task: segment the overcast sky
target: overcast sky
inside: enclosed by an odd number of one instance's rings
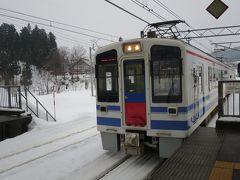
[[[125,39],[132,38],[138,38],[141,31],[147,24],[133,17],[111,5],[103,0],[21,0],[0,0],[0,7],[44,18],[69,24],[112,35],[112,37],[72,28],[68,27],[64,27],[64,28],[75,31],[106,39],[115,40],[120,36]],[[218,19],[216,19],[205,10],[213,0],[159,0],[194,28],[199,28],[223,26],[236,25],[240,25],[240,0],[223,0],[229,7],[225,13]],[[89,37],[79,34],[67,32],[49,27],[39,25],[39,27],[51,31],[56,35],[59,46],[66,46],[71,47],[78,44],[88,47],[93,42],[97,42],[97,44],[101,46],[111,42],[99,39],[100,38]],[[151,23],[162,21],[157,18],[130,0],[110,0],[113,2],[137,15],[143,19]],[[139,1],[163,17],[168,20],[174,20],[176,18],[162,8],[152,0],[137,0]],[[27,24],[27,22],[15,19],[7,18],[0,15],[0,22],[11,23],[18,29]],[[39,22],[46,24],[51,24],[49,22],[22,16],[2,10],[0,10],[0,14],[15,16],[22,18]],[[228,40],[223,40],[219,39],[214,39],[215,42]],[[62,25],[52,23],[52,25],[62,27]],[[33,27],[36,24],[31,23]],[[201,43],[210,43],[204,41]]]

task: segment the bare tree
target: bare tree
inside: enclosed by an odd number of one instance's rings
[[[73,74],[77,74],[77,76],[80,72],[80,64],[82,64],[81,62],[83,58],[86,58],[86,53],[87,53],[86,49],[79,45],[80,46],[74,46],[71,51],[70,62],[69,60],[70,64],[70,73],[72,76],[73,79]]]

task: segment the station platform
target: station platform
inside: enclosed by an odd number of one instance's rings
[[[12,138],[23,133],[27,132],[28,128],[28,124],[31,122],[32,118],[32,116],[20,115],[0,115],[0,141],[4,140],[8,138]]]
[[[240,132],[238,128],[235,127],[240,125],[238,124],[234,124],[235,128],[231,128],[232,125],[226,125],[227,129],[221,121],[217,128],[203,127],[199,127],[183,144],[174,155],[165,161],[152,175],[149,179],[156,180],[162,179],[165,180],[240,180]]]

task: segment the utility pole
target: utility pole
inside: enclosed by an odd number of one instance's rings
[[[94,50],[94,46],[93,48],[89,47],[90,57],[90,73],[91,87],[91,92],[92,96],[94,96],[93,87],[93,67],[92,54],[92,50]]]

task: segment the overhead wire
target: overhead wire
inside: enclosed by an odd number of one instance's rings
[[[91,43],[92,42],[88,41],[74,37],[60,32],[52,29],[44,28],[47,30],[51,32],[54,32],[54,34],[58,34],[58,38],[60,35],[62,40],[63,40],[63,38],[67,39],[69,43],[71,41],[75,43],[73,44],[79,43],[77,44],[88,45],[87,47],[91,45]],[[15,21],[13,22],[17,23],[19,28],[22,28],[22,25],[26,26],[28,24],[23,23],[7,17],[3,17],[5,18],[9,20],[11,20],[9,21],[11,22],[7,21],[11,24],[13,23],[11,21]],[[2,22],[6,21],[2,19],[1,18],[0,20],[2,20]],[[86,42],[81,42],[84,41]],[[73,38],[75,39],[72,39]]]
[[[58,40],[59,39],[66,42],[71,44],[74,45],[81,45],[81,46],[89,48],[89,45],[84,44],[77,42],[72,41],[74,40],[69,39],[69,40],[65,37],[66,38],[58,37],[57,42]]]
[[[181,19],[183,19],[179,16],[169,8],[161,2],[158,0],[152,0],[160,6],[171,14],[175,17],[180,20]]]
[[[166,19],[159,14],[157,13],[152,9],[151,9],[146,5],[145,5],[139,1],[137,0],[130,0],[139,6],[146,10],[152,14],[156,17],[162,20],[162,21],[166,21]]]
[[[8,24],[12,24],[15,26],[19,27],[17,28],[22,28],[22,27],[21,23],[20,23],[16,21],[6,17],[3,17],[7,19],[8,20],[0,19],[2,22],[3,23],[7,22]],[[12,22],[14,21],[15,23],[14,24]]]
[[[17,11],[12,10],[4,8],[2,8],[0,7],[1,10],[7,11],[9,12],[18,14],[26,16],[37,19],[50,22],[51,25],[53,23],[66,26],[79,29],[87,31],[94,33],[95,33],[111,37],[120,38],[117,36],[113,35],[105,33],[104,33],[97,31],[86,28],[84,28],[74,25],[72,25],[65,23],[53,20],[45,18],[43,18],[41,17],[28,14]]]
[[[149,22],[132,13],[127,10],[112,2],[108,0],[105,0],[105,1],[114,6],[129,14],[134,17],[148,24],[151,24]]]
[[[74,31],[69,29],[63,28],[58,26],[50,25],[43,23],[27,19],[14,16],[0,13],[0,16],[7,17],[20,20],[22,21],[29,22],[37,24],[48,27],[51,27],[61,30],[68,32],[69,32],[81,35],[89,37],[103,40],[111,42],[117,42],[115,41],[101,37],[88,34],[79,32],[78,31]]]
[[[182,18],[169,8],[163,3],[158,0],[151,0],[153,1],[168,12],[172,15],[179,20],[182,20]],[[192,40],[194,41],[201,46],[207,50],[211,52],[211,49],[210,49],[204,45],[200,42],[195,39]],[[194,28],[186,22],[185,24],[192,29],[196,29]],[[192,32],[197,36],[198,36],[200,35],[195,32]],[[207,38],[206,38],[211,44],[212,42],[212,40],[210,40]]]

